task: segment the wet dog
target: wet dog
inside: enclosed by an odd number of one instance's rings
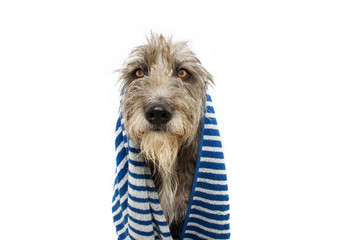
[[[200,139],[202,119],[204,115],[204,103],[206,99],[206,86],[213,83],[212,77],[195,55],[188,47],[186,42],[173,42],[171,38],[167,39],[161,35],[151,34],[146,44],[134,48],[125,62],[123,68],[119,70],[121,77],[121,85],[124,90],[124,96],[121,110],[124,114],[125,124],[129,137],[139,144],[141,153],[149,165],[163,211],[168,222],[173,237],[179,239],[186,216],[192,185],[198,152]]]

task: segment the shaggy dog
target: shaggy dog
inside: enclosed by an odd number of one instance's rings
[[[195,55],[188,47],[186,42],[174,42],[170,39],[166,39],[161,35],[151,34],[147,44],[137,47],[131,52],[122,69],[119,70],[124,91],[124,97],[121,110],[124,114],[125,124],[129,137],[140,145],[141,153],[149,166],[159,197],[160,203],[174,238],[179,238],[185,221],[192,185],[198,152],[200,139],[202,119],[204,115],[204,103],[206,99],[206,86],[212,83],[212,77],[202,65]]]

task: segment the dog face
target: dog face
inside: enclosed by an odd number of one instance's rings
[[[194,139],[203,115],[203,107],[206,96],[206,85],[212,83],[212,77],[201,64],[193,52],[188,49],[186,42],[173,43],[170,39],[166,39],[161,35],[152,34],[147,44],[135,48],[130,54],[121,71],[121,77],[125,91],[121,110],[124,115],[125,125],[130,138],[139,143],[143,155],[148,159],[156,162],[165,169],[170,170],[176,158],[179,148],[183,145],[189,144]]]

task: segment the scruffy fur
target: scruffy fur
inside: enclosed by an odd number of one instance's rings
[[[130,137],[140,145],[141,152],[150,168],[164,214],[169,224],[171,232],[174,238],[180,237],[186,214],[192,185],[199,145],[204,104],[206,97],[206,85],[212,83],[212,77],[201,64],[194,54],[187,46],[187,42],[174,42],[170,39],[166,39],[162,35],[152,34],[146,44],[137,47],[131,52],[122,69],[120,69],[122,84],[125,90],[121,111],[125,114],[125,127]],[[153,125],[146,119],[144,111],[146,105],[157,102],[166,103],[174,110],[171,120],[159,129],[155,129]],[[177,74],[180,69],[185,69],[189,74],[187,78],[179,78]],[[135,77],[134,72],[140,69],[146,74],[142,77]]]

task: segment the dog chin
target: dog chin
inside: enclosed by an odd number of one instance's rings
[[[172,173],[175,166],[176,159],[178,152],[180,143],[179,139],[175,136],[165,131],[158,130],[160,131],[149,131],[143,134],[140,143],[141,153],[148,161],[152,161],[156,167],[160,168],[164,173]]]

